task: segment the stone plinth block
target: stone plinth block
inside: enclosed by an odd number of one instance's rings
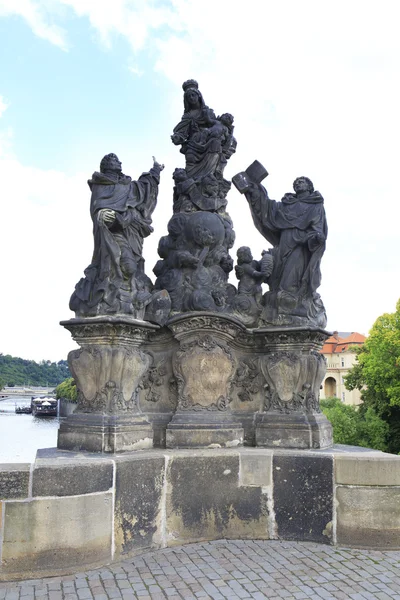
[[[343,545],[384,549],[400,549],[400,487],[354,487],[338,486],[336,490],[337,512],[337,543]]]
[[[325,448],[332,446],[332,427],[326,416],[322,414],[310,415],[299,411],[295,411],[287,414],[274,412],[262,414],[256,428],[256,447],[277,448],[300,449]]]
[[[239,487],[239,455],[216,453],[210,450],[205,453],[184,451],[181,455],[172,455],[169,461],[167,472],[166,523],[166,541],[169,546],[203,540],[227,538],[268,539],[270,535],[270,517],[268,506],[270,499],[270,490],[259,486],[251,487]]]
[[[162,543],[162,534],[163,526],[161,522],[163,510],[161,504],[165,473],[165,457],[161,455],[151,456],[153,455],[144,454],[139,457],[121,457],[116,460],[114,540],[115,544],[115,558],[157,546]]]
[[[107,492],[91,495],[41,499],[24,502],[6,502],[4,508],[4,526],[2,552],[2,573],[16,575],[22,572],[24,578],[34,575],[67,571],[71,567],[76,568],[78,564],[86,565],[110,562],[112,555],[112,492]]]
[[[12,499],[23,498],[28,495],[30,471],[30,464],[2,464],[0,467],[0,499]]]
[[[71,373],[75,380],[78,391],[78,407],[60,427],[58,439],[58,448],[70,450],[86,450],[94,452],[120,452],[151,447],[153,438],[151,424],[141,415],[138,403],[138,390],[142,380],[151,363],[151,357],[140,348],[157,327],[149,323],[121,316],[104,316],[82,319],[73,319],[61,323],[71,332],[74,339],[81,347],[69,353],[68,360]]]
[[[86,460],[80,460],[76,458],[68,460],[64,458],[59,460],[43,460],[35,463],[32,475],[32,497],[49,496],[73,496],[106,491],[110,490],[113,485],[113,462],[104,460],[93,463]]]
[[[166,436],[166,448],[230,447],[242,445],[244,433],[241,424],[236,421],[231,412],[231,387],[236,368],[236,363],[230,345],[239,327],[235,320],[217,315],[195,315],[176,318],[167,323],[180,345],[173,358],[173,371],[177,382],[178,396],[178,405],[176,413],[167,427]]]
[[[140,415],[125,416],[121,415],[81,414],[72,414],[65,422],[61,423],[58,433],[58,448],[66,450],[95,452],[118,453],[153,448],[153,430],[148,421]]]
[[[335,462],[335,483],[340,484],[359,486],[400,486],[400,457],[382,453],[380,454],[375,451],[368,455],[364,453],[356,455],[337,455]]]
[[[295,455],[287,450],[287,453],[274,453],[273,460],[273,476],[274,504],[276,524],[276,532],[279,538],[324,543],[330,543],[332,532],[333,510],[333,456],[299,454]]]

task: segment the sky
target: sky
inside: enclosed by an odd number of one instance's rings
[[[393,311],[400,294],[399,237],[400,43],[397,0],[336,0],[330,3],[319,0],[248,0],[244,2],[221,0],[0,0],[0,172],[1,182],[0,257],[0,352],[38,361],[64,359],[76,345],[59,321],[74,317],[68,306],[71,293],[91,260],[93,245],[87,181],[107,152],[118,153],[124,172],[136,179],[152,165],[152,155],[165,164],[153,222],[154,232],[145,242],[146,273],[150,276],[157,259],[157,246],[172,214],[173,169],[184,166],[184,157],[169,139],[183,112],[182,81],[195,78],[207,104],[218,114],[233,113],[238,147],[224,172],[229,179],[258,158],[270,173],[264,182],[270,197],[278,200],[289,191],[296,176],[307,175],[324,197],[329,229],[326,251],[322,261],[322,284],[319,290],[327,310],[329,331],[355,331],[366,334],[380,314]],[[246,200],[233,187],[228,196],[228,209],[236,230],[236,242],[232,257],[240,245],[249,245],[257,259],[270,245],[254,228]]]

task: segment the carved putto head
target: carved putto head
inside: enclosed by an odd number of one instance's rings
[[[314,187],[312,182],[308,177],[302,176],[297,178],[296,178],[293,183],[293,188],[296,193],[308,190],[310,194],[311,193],[314,192]]]
[[[253,260],[253,257],[250,248],[246,246],[241,246],[237,251],[237,258],[238,264],[249,263]]]
[[[173,178],[175,183],[177,183],[185,181],[187,178],[187,174],[185,169],[180,168],[176,168],[173,173]]]
[[[230,128],[232,126],[234,119],[233,115],[229,113],[225,113],[218,117],[218,120],[225,125]]]

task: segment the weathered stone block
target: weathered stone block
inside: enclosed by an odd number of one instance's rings
[[[146,417],[150,422],[153,429],[153,448],[166,448],[166,428],[171,419],[174,413],[168,412],[163,413],[159,412],[146,412]]]
[[[400,486],[400,457],[376,452],[371,452],[371,454],[367,454],[356,455],[352,454],[348,455],[337,455],[335,458],[335,483],[342,484],[364,486]]]
[[[215,453],[211,450],[201,453],[185,453],[170,457],[167,471],[168,485],[166,513],[167,545],[174,545],[199,540],[230,538],[269,539],[270,519],[267,506],[268,497],[260,487],[239,487],[239,455]]]
[[[266,413],[261,416],[256,428],[256,445],[259,447],[278,448],[297,449],[313,449],[326,448],[332,446],[332,427],[324,414],[309,414],[297,412],[287,414],[283,413]]]
[[[10,463],[12,464],[4,464],[0,465],[0,499],[10,499],[25,498],[28,496],[29,490],[30,464],[16,464]]]
[[[338,486],[336,490],[337,510],[337,544],[384,549],[391,549],[400,548],[400,487],[375,488],[369,487],[352,487]]]
[[[101,494],[47,499],[37,499],[27,502],[6,502],[5,507],[1,573],[6,574],[14,574],[23,573],[24,578],[41,573],[53,573],[59,570],[65,572],[70,568],[85,565],[103,564],[111,560],[112,502],[112,493],[106,492]]]
[[[254,486],[263,487],[270,486],[272,482],[272,452],[252,450],[248,452],[241,452],[240,457],[240,486]]]
[[[133,414],[129,416],[93,414],[81,414],[73,413],[65,422],[61,423],[58,433],[58,448],[76,452],[80,451],[110,453],[127,452],[152,448],[153,444],[153,430],[148,421],[141,415]]]
[[[215,448],[219,447],[223,448],[238,447],[243,445],[243,428],[236,424],[227,422],[219,427],[213,427],[199,426],[196,422],[191,426],[177,422],[168,425],[166,431],[166,447],[178,449],[181,448]]]
[[[33,472],[33,477],[32,494],[34,497],[41,496],[67,496],[85,494],[106,491],[112,487],[113,483],[113,462],[104,460],[100,461],[86,460],[86,461],[75,459],[72,463],[64,461],[56,461],[52,464],[40,465],[35,465]]]
[[[332,526],[333,510],[333,456],[317,455],[312,456],[304,454],[299,455],[279,454],[273,456],[273,475],[274,503],[277,533],[280,539],[289,539],[303,541],[311,541],[329,543]]]
[[[165,457],[161,455],[150,456],[146,453],[143,457],[122,459],[117,459],[116,466],[115,526],[115,553],[116,557],[159,544],[160,535],[160,507],[164,481]]]

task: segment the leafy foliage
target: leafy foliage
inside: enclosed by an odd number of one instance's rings
[[[57,387],[55,391],[57,399],[61,398],[65,398],[73,402],[77,402],[77,390],[75,382],[73,378],[68,378],[60,384]]]
[[[0,390],[6,385],[6,381],[5,380],[3,377],[0,377]]]
[[[343,404],[338,398],[329,398],[320,402],[321,408],[333,426],[333,437],[335,443],[366,447],[384,451],[388,449],[386,441],[388,435],[389,427],[387,423],[379,417],[371,407],[365,411],[361,411],[358,407]]]
[[[38,363],[34,361],[0,354],[0,378],[5,381],[5,385],[56,386],[70,376],[67,361],[61,360],[56,363],[48,360]]]
[[[397,303],[395,313],[385,313],[376,320],[364,345],[357,353],[357,362],[346,377],[345,382],[347,389],[352,390],[356,388],[360,390],[363,403],[359,411],[365,415],[370,408],[389,425],[388,444],[388,450],[396,454],[400,453],[400,299]]]

